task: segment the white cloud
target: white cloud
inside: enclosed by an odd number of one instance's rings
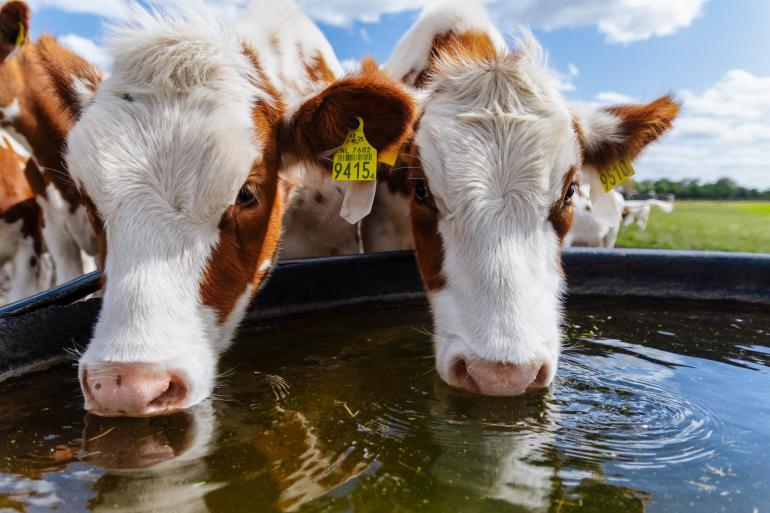
[[[575,64],[570,62],[568,65],[568,71],[569,75],[575,77],[579,76],[579,69]]]
[[[669,35],[688,25],[700,14],[705,0],[617,0],[610,2],[603,0],[522,0],[513,2],[509,0],[484,0],[492,16],[502,31],[514,31],[521,23],[549,30],[565,27],[594,26],[611,42],[627,43],[652,37]],[[354,20],[376,22],[384,14],[420,9],[432,0],[372,0],[364,2],[357,0],[298,0],[313,19],[340,26],[349,26]]]
[[[33,10],[37,10],[48,7],[57,9],[68,12],[88,13],[110,18],[123,18],[129,14],[128,3],[124,0],[27,0],[27,2]]]
[[[99,46],[91,40],[74,34],[68,34],[58,38],[62,44],[88,61],[96,65],[102,69],[108,69],[110,66],[110,58],[105,49]]]
[[[610,42],[627,43],[652,37],[669,35],[681,28],[687,26],[700,14],[705,0],[617,0],[610,2],[603,0],[576,0],[568,2],[557,0],[511,2],[507,0],[494,0],[490,4],[492,10],[500,9],[495,18],[501,18],[510,23],[516,20],[545,29],[595,25],[598,29]]]
[[[627,43],[652,37],[669,35],[688,25],[700,14],[705,0],[615,0],[611,2],[604,0],[518,0],[481,0],[487,5],[499,28],[505,32],[514,31],[521,23],[548,30],[565,27],[594,26],[611,42]],[[338,26],[349,26],[355,21],[378,22],[383,14],[418,10],[435,0],[297,0],[309,16],[315,20]],[[66,11],[91,13],[110,18],[123,18],[128,12],[128,0],[29,0],[33,9],[52,7]],[[214,12],[228,19],[234,19],[248,0],[205,0]],[[164,3],[172,0],[159,0]]]
[[[743,70],[731,70],[712,86],[699,93],[685,90],[679,93],[683,108],[671,131],[660,144],[655,145],[645,152],[637,165],[639,178],[695,178],[705,181],[712,181],[723,176],[731,177],[741,184],[765,188],[770,187],[770,77],[760,77]],[[604,92],[596,96],[597,103],[625,103],[634,99],[618,93]]]
[[[596,101],[602,104],[621,104],[634,103],[638,101],[638,100],[630,96],[614,92],[608,91],[610,92],[601,92],[596,95]]]

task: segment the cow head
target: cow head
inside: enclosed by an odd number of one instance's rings
[[[448,384],[486,395],[514,395],[549,385],[555,375],[560,349],[564,282],[559,249],[572,221],[572,200],[582,166],[603,168],[622,158],[632,158],[669,128],[679,108],[669,96],[648,104],[599,109],[575,115],[560,94],[537,41],[527,34],[515,52],[501,51],[486,34],[466,33],[440,39],[445,46],[436,53],[425,78],[421,117],[417,123],[412,149],[406,152],[418,158],[411,164],[412,192],[410,208],[418,263],[429,296],[435,323],[436,370]]]
[[[365,119],[369,141],[380,149],[399,143],[412,121],[413,104],[401,87],[372,67],[337,81],[297,105],[288,106],[260,67],[260,48],[251,48],[204,14],[166,15],[136,11],[134,20],[111,34],[114,63],[111,76],[102,81],[88,64],[70,54],[41,44],[40,54],[54,89],[77,121],[68,138],[67,162],[72,177],[90,199],[92,220],[101,239],[104,292],[102,309],[90,344],[80,360],[80,377],[87,409],[102,415],[151,415],[195,404],[213,392],[218,358],[229,344],[251,298],[269,274],[278,246],[289,185],[283,170],[327,165],[329,154],[342,143],[357,115]]]

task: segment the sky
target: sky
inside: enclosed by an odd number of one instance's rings
[[[484,0],[492,19],[514,47],[515,37],[522,26],[529,26],[549,55],[551,65],[559,75],[563,94],[570,101],[599,105],[652,100],[671,91],[684,103],[673,130],[659,143],[647,150],[636,163],[637,179],[659,178],[712,180],[727,176],[746,186],[770,189],[770,0]],[[398,40],[416,19],[422,6],[434,0],[296,0],[325,33],[341,61],[351,61],[369,55],[384,63]],[[48,32],[57,35],[63,43],[100,66],[109,67],[109,58],[101,43],[103,21],[127,16],[127,0],[27,0],[33,10],[32,37]],[[226,19],[233,19],[248,0],[204,0],[214,12]]]

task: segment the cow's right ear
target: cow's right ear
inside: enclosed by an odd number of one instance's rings
[[[280,133],[280,146],[283,153],[301,161],[312,161],[330,169],[332,152],[343,144],[349,131],[357,125],[357,117],[364,120],[364,132],[369,143],[378,150],[398,148],[411,132],[416,112],[415,102],[403,86],[392,79],[371,60],[365,60],[360,71],[334,82],[312,98],[308,99],[284,121]]]
[[[0,62],[6,58],[14,49],[22,45],[28,40],[29,28],[29,9],[25,3],[18,1],[11,1],[4,4],[0,7]]]
[[[41,62],[53,91],[58,97],[70,118],[77,121],[85,107],[91,102],[99,85],[103,79],[101,72],[95,67],[76,54],[61,46],[53,36],[44,35],[38,39],[38,54]]]

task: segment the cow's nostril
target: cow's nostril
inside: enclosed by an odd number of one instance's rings
[[[186,399],[188,391],[185,382],[178,376],[171,376],[169,380],[167,388],[157,397],[148,403],[148,406],[165,408],[178,406]]]
[[[450,371],[453,385],[467,390],[476,393],[479,391],[479,386],[473,378],[464,357],[459,357],[453,364]]]
[[[550,369],[548,364],[543,364],[539,369],[537,374],[535,378],[531,384],[527,387],[527,391],[546,387],[547,386],[550,374]]]

